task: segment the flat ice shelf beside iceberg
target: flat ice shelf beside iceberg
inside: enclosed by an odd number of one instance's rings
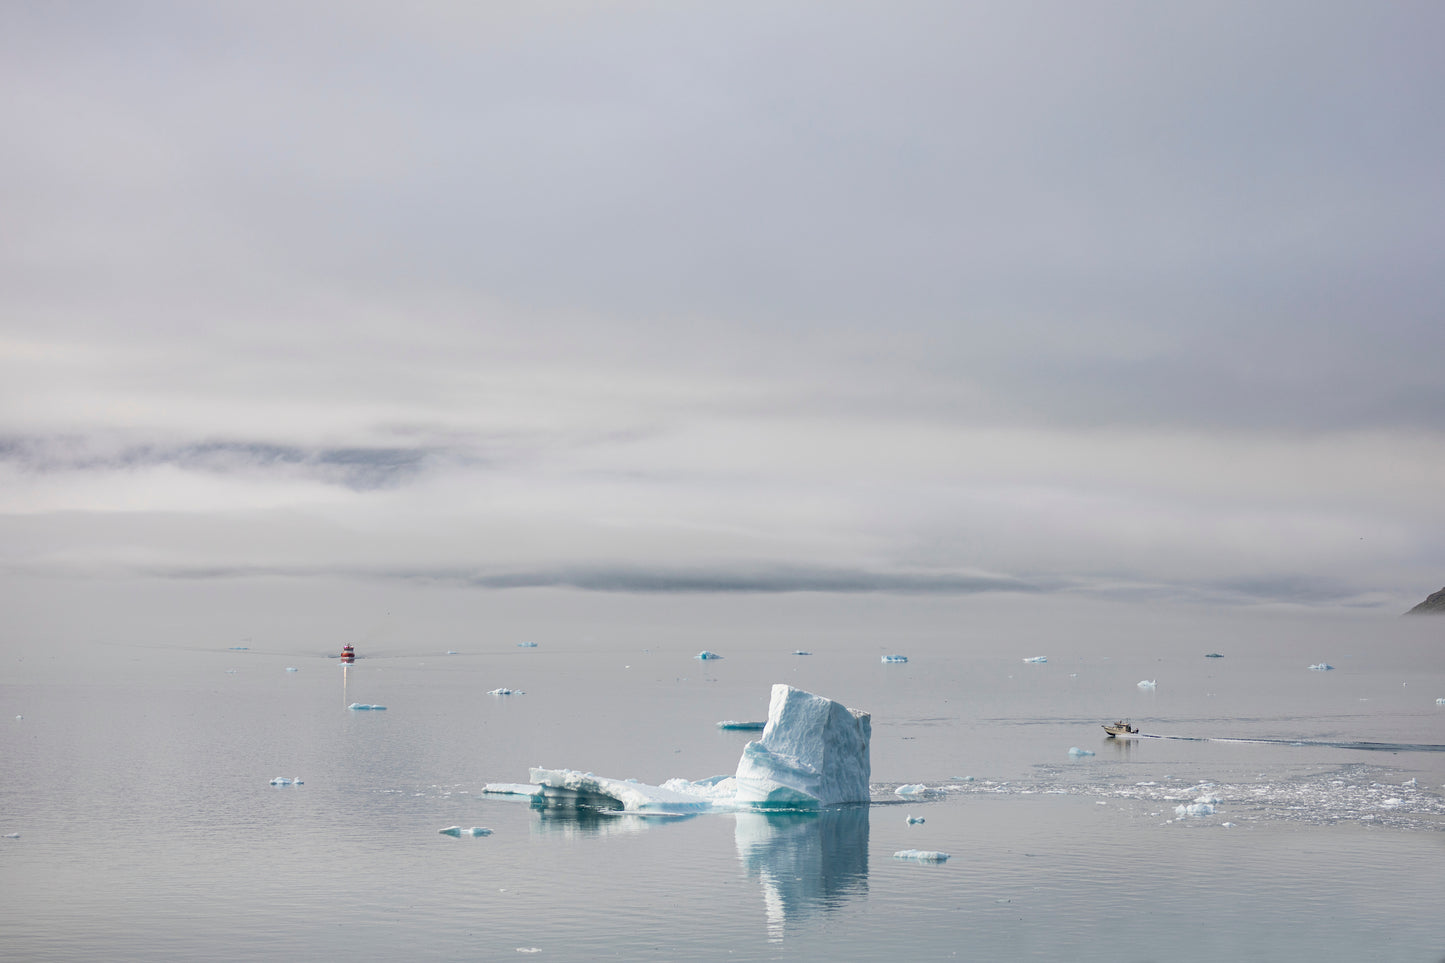
[[[747,743],[735,773],[738,803],[760,807],[811,808],[869,800],[871,721],[870,714],[784,684],[772,686],[768,719],[761,740]]]
[[[634,781],[602,777],[572,770],[555,770],[531,768],[529,774],[532,782],[550,791],[545,794],[574,794],[582,800],[599,797],[616,803],[616,808],[629,811],[686,812],[698,812],[712,808],[712,802],[703,797]]]

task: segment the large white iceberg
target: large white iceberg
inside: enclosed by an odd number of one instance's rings
[[[871,714],[784,684],[773,685],[768,720],[761,739],[746,744],[735,774],[738,801],[760,807],[808,808],[869,800]]]
[[[684,779],[669,780],[661,787],[630,780],[614,779],[572,770],[532,768],[529,776],[546,797],[645,813],[687,813],[713,809],[816,809],[840,804],[869,801],[871,714],[781,683],[772,687],[768,719],[760,739],[746,744],[734,775],[691,782]]]

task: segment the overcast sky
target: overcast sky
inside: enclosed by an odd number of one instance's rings
[[[714,2],[129,2],[0,4],[0,566],[11,575],[66,579],[287,577],[430,580],[487,591],[542,584],[610,591],[1031,592],[1402,610],[1445,582],[1445,60],[1445,8],[1434,2]]]

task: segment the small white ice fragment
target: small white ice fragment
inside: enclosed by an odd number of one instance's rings
[[[529,641],[525,642],[521,642],[517,643],[517,647],[532,648],[537,647],[538,643]]]
[[[925,821],[924,817],[916,817],[910,814],[908,815],[906,820],[907,824],[911,825],[924,823]]]
[[[896,852],[892,855],[897,859],[909,859],[927,862],[943,862],[950,858],[950,854],[938,851],[931,851],[910,849]]]
[[[1031,663],[1040,664],[1045,663],[1048,661],[1046,657],[1042,656],[1026,657],[1022,661],[1025,663]]]
[[[1435,701],[1437,705],[1445,705],[1445,697],[1437,698]],[[16,717],[19,718],[21,717]]]
[[[1209,803],[1196,803],[1187,805],[1180,805],[1175,807],[1175,815],[1179,817],[1190,816],[1203,817],[1201,816],[1212,815],[1215,811],[1214,805]]]
[[[520,695],[526,694],[523,690],[502,687],[494,690],[489,690],[487,694],[499,696]]]
[[[904,796],[917,795],[925,794],[930,792],[929,788],[923,784],[907,784],[899,787],[895,790],[896,794]]]
[[[299,671],[297,667],[287,667],[285,671],[290,672],[295,672]]]
[[[1333,670],[1334,666],[1324,662],[1308,666],[1309,669],[1315,671],[1326,671]]]
[[[1068,754],[1076,757],[1093,756],[1096,754],[1092,751],[1075,746],[1068,749]]]
[[[17,832],[18,833],[13,833],[5,834],[4,838],[9,839],[19,839],[21,836],[21,834]]]
[[[460,837],[463,832],[462,828],[459,826],[452,826],[439,830],[439,833],[455,837]]]
[[[1157,680],[1142,680],[1137,683],[1137,687],[1143,689],[1151,689],[1157,687]]]
[[[278,777],[271,779],[270,784],[276,786],[285,786],[302,785],[303,781],[299,778]]]
[[[703,650],[693,658],[700,660],[715,660],[723,658],[718,654],[707,650]]]
[[[896,655],[885,655],[881,657],[881,663],[908,663],[908,656]]]
[[[516,950],[518,953],[531,954],[541,953],[541,949],[537,947],[517,947]]]
[[[387,706],[370,704],[354,703],[348,706],[348,709],[358,711],[385,711]]]
[[[793,654],[797,656],[810,656],[812,653],[808,651],[802,650],[795,650]]]

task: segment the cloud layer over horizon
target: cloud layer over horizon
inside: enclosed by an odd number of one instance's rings
[[[1436,51],[1445,13],[1433,4],[1222,3],[1189,10],[1152,4],[453,3],[434,0],[396,11],[344,3],[12,5],[0,13],[5,231],[0,247],[0,568],[12,575],[429,579],[477,588],[546,585],[619,592],[1068,592],[1129,597],[1399,608],[1445,583],[1445,321],[1444,71]]]

